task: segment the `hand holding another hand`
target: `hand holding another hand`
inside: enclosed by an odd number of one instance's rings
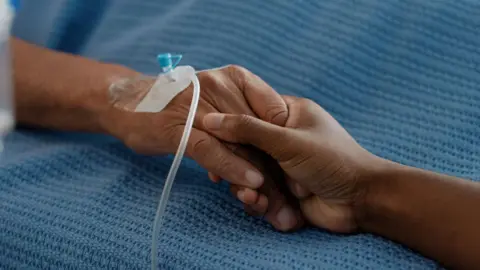
[[[363,201],[367,195],[370,175],[375,169],[380,159],[363,149],[340,125],[334,118],[319,106],[310,100],[288,97],[284,97],[289,109],[289,115],[284,128],[247,115],[209,114],[204,118],[204,124],[212,135],[229,142],[244,144],[250,144],[264,151],[276,159],[286,175],[286,181],[292,192],[299,200],[302,211],[305,216],[313,225],[337,232],[354,232],[358,226],[356,219],[357,215],[361,214]]]
[[[289,205],[288,192],[282,192],[282,179],[274,179],[283,176],[279,167],[269,156],[253,148],[222,141],[204,131],[203,119],[206,114],[216,112],[220,113],[241,114],[259,118],[275,125],[284,126],[288,116],[287,106],[281,96],[257,76],[245,69],[237,66],[228,66],[223,68],[203,71],[197,74],[201,87],[201,94],[192,132],[189,139],[186,154],[210,172],[211,179],[218,181],[220,177],[231,183],[231,189],[246,206],[247,211],[252,214],[266,214],[266,218],[279,230],[285,230],[302,225],[302,219],[295,205]],[[106,126],[109,133],[119,138],[129,147],[142,154],[157,154],[175,153],[184,129],[192,97],[193,88],[191,87],[178,94],[160,113],[134,113],[130,111],[114,109],[109,115]],[[138,90],[144,89],[144,91],[131,92],[131,96],[120,107],[127,107],[143,97],[156,79],[133,78],[126,81]],[[282,221],[278,220],[277,215],[281,216]]]

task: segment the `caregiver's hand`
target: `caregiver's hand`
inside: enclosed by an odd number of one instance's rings
[[[480,205],[480,183],[406,166],[377,157],[363,149],[326,111],[312,101],[289,97],[284,97],[289,107],[289,117],[284,128],[247,116],[241,115],[209,114],[204,118],[204,122],[210,133],[224,140],[237,143],[251,144],[268,153],[276,159],[287,175],[290,186],[299,199],[303,214],[314,225],[336,232],[347,233],[357,231],[375,233],[403,244],[439,262],[448,268],[457,269],[477,269],[480,264],[480,215],[477,210]]]
[[[300,200],[301,207],[305,216],[312,224],[337,232],[351,232],[356,230],[358,226],[355,217],[356,206],[360,204],[366,191],[365,187],[369,180],[369,171],[375,167],[377,158],[359,146],[351,136],[325,111],[312,101],[290,97],[284,97],[289,106],[289,117],[284,128],[272,125],[249,116],[242,116],[211,114],[204,117],[204,123],[210,133],[224,140],[237,143],[251,144],[263,150],[275,158],[286,173],[287,182],[293,192]]]

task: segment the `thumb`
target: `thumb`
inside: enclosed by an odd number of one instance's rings
[[[212,113],[204,116],[204,125],[210,133],[218,138],[228,142],[252,145],[265,152],[274,158],[280,161],[286,149],[285,147],[289,145],[288,133],[288,129],[266,122],[254,117],[246,115],[234,115],[226,114]]]

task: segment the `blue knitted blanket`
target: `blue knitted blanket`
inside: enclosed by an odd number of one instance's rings
[[[376,154],[406,164],[478,181],[480,177],[480,4],[474,1],[397,1],[369,0],[359,1],[295,0],[289,1],[163,0],[31,0],[25,1],[15,26],[15,34],[35,43],[105,61],[120,63],[146,73],[157,73],[155,55],[160,52],[179,52],[184,54],[183,63],[202,69],[234,63],[245,66],[263,78],[280,92],[313,99],[333,114],[362,145]],[[5,155],[0,161],[0,269],[145,269],[149,267],[151,232],[155,209],[172,157],[138,157],[115,139],[94,135],[61,133],[33,130],[19,130],[8,137]],[[264,221],[247,216],[225,186],[214,185],[207,180],[206,172],[188,159],[183,164],[173,189],[166,222],[160,240],[160,269],[437,269],[437,264],[395,243],[374,235],[340,236],[316,229],[307,229],[291,234],[277,233]]]

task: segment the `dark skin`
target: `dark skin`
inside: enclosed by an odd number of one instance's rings
[[[109,89],[112,84],[122,82],[134,87],[132,99],[141,98],[155,79],[143,77],[135,71],[119,65],[104,63],[35,46],[14,38],[12,42],[14,71],[16,116],[19,123],[25,125],[58,130],[102,133],[115,136],[136,152],[148,155],[157,155],[175,152],[183,132],[192,97],[192,87],[188,88],[175,97],[164,110],[158,113],[132,113],[132,104],[123,100],[113,102],[109,94]],[[282,192],[281,179],[276,179],[272,172],[281,171],[276,163],[270,157],[251,147],[246,147],[221,141],[205,132],[202,120],[207,113],[218,112],[251,115],[277,125],[284,125],[288,115],[287,107],[280,95],[258,77],[242,67],[228,66],[223,68],[199,72],[198,76],[201,86],[201,95],[193,129],[187,145],[186,155],[192,158],[211,173],[213,179],[218,181],[220,177],[232,184],[232,190],[242,191],[241,200],[248,205],[246,209],[250,214],[266,213],[266,219],[277,229],[285,231],[302,226],[303,219],[295,203],[289,203],[288,192]],[[284,224],[277,219],[280,210],[288,215],[289,224]]]
[[[210,114],[204,118],[205,125],[211,134],[228,142],[253,145],[274,157],[284,171],[292,191],[297,197],[304,216],[312,225],[339,233],[367,232],[377,234],[400,243],[452,269],[477,269],[480,264],[480,215],[476,207],[480,205],[480,184],[470,181],[398,164],[376,156],[362,148],[339,124],[332,116],[312,101],[291,97],[284,97],[289,108],[289,115],[285,127],[280,127],[246,115]]]

